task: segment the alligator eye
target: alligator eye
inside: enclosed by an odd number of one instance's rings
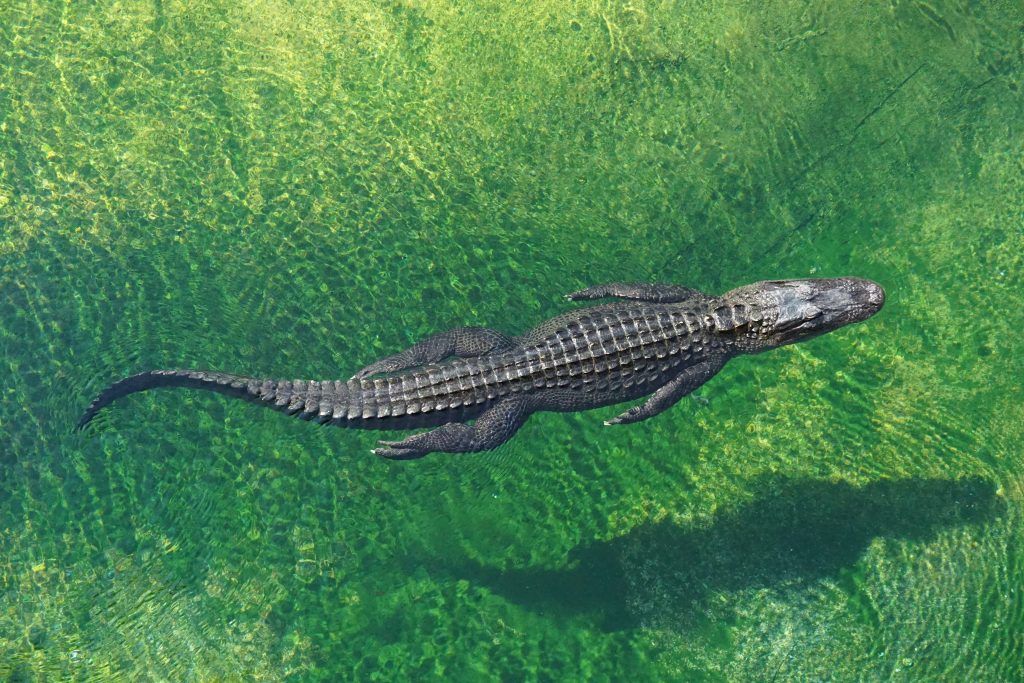
[[[822,310],[812,305],[804,304],[797,309],[795,305],[783,310],[774,327],[777,332],[781,332],[802,329],[806,323],[822,315]]]
[[[811,320],[821,316],[823,311],[814,306],[810,306],[805,309],[804,314],[804,320]]]

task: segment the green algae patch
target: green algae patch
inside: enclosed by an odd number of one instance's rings
[[[1022,466],[1022,170],[1019,159],[1022,11],[1012,3],[965,7],[949,2],[810,4],[401,2],[163,2],[149,4],[14,2],[0,4],[0,360],[0,680],[1014,680],[1020,678]],[[378,434],[325,429],[204,393],[160,391],[125,399],[81,435],[70,431],[84,405],[110,380],[152,367],[201,367],[276,377],[339,378],[436,330],[473,323],[518,332],[566,308],[563,294],[600,281],[653,279],[719,292],[762,277],[868,276],[887,288],[887,307],[870,321],[800,346],[734,361],[695,395],[652,421],[614,429],[601,424],[620,409],[534,416],[513,441],[492,453],[390,464],[368,455]]]

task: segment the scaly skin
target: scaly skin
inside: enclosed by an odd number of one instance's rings
[[[374,453],[392,459],[418,458],[431,452],[471,452],[493,449],[511,437],[533,411],[581,411],[652,395],[644,404],[629,409],[606,424],[634,423],[660,413],[715,375],[729,358],[801,341],[868,318],[882,307],[885,293],[876,283],[857,278],[760,282],[715,297],[674,285],[610,283],[567,295],[570,300],[615,298],[613,303],[577,309],[554,318],[518,338],[485,328],[459,328],[430,337],[404,351],[371,364],[346,381],[266,380],[223,373],[188,370],[156,370],[128,377],[107,387],[88,407],[78,424],[80,430],[103,408],[124,395],[158,387],[184,387],[205,389],[255,402],[304,419],[346,427],[370,429],[407,429],[437,427],[396,442],[382,442]]]

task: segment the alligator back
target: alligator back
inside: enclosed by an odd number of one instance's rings
[[[683,368],[712,351],[703,321],[703,311],[691,305],[638,303],[629,302],[582,308],[551,319],[524,336],[516,348],[472,358],[455,358],[381,376],[347,380],[270,380],[217,372],[190,370],[155,370],[128,377],[107,387],[86,410],[78,424],[80,430],[104,407],[129,394],[160,387],[198,388],[248,400],[303,419],[340,426],[371,429],[408,429],[474,419],[493,401],[512,394],[530,394],[536,409],[565,411],[580,410],[622,402],[655,391]]]

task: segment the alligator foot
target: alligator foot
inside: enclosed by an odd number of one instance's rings
[[[526,420],[531,412],[527,397],[515,396],[502,399],[480,415],[473,425],[458,423],[449,423],[430,431],[416,434],[400,441],[379,441],[380,447],[373,449],[373,453],[384,458],[399,460],[420,458],[432,452],[445,452],[454,453],[475,452],[493,449],[510,439]]]
[[[725,358],[712,358],[684,370],[675,378],[657,390],[645,403],[633,407],[614,418],[604,422],[606,426],[639,422],[654,416],[672,406],[682,398],[698,388],[713,376],[721,369],[725,362]]]
[[[352,379],[361,379],[375,374],[400,371],[409,368],[438,362],[450,356],[457,356],[465,358],[476,357],[505,348],[513,348],[517,343],[515,338],[498,331],[481,327],[462,327],[433,335],[422,340],[406,350],[379,360],[365,367],[354,375]]]
[[[703,293],[694,289],[675,285],[652,283],[621,283],[617,282],[593,286],[567,295],[567,299],[574,301],[604,298],[618,298],[661,303],[670,303],[681,302],[696,297],[706,297]]]

